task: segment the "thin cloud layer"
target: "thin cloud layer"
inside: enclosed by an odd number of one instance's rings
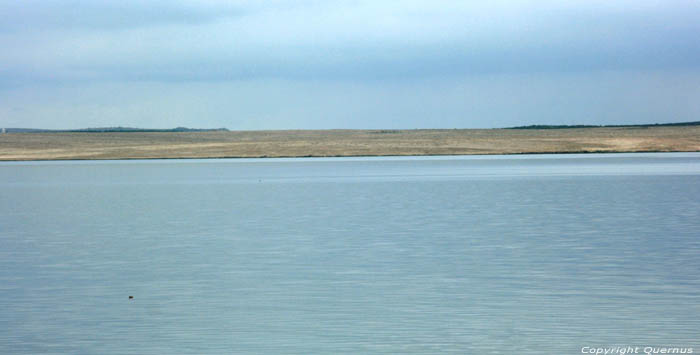
[[[0,92],[14,101],[0,100],[5,125],[69,127],[123,124],[142,126],[202,126],[209,122],[233,128],[310,128],[415,127],[450,126],[461,127],[570,122],[570,117],[579,117],[585,123],[640,122],[639,113],[653,112],[655,117],[643,117],[658,122],[696,119],[698,107],[673,98],[697,98],[698,88],[690,84],[649,87],[644,94],[637,92],[639,109],[613,115],[603,113],[626,99],[624,93],[612,93],[612,103],[583,99],[607,91],[594,82],[581,85],[582,92],[570,92],[572,107],[547,110],[529,105],[525,92],[508,89],[522,87],[522,78],[531,77],[540,91],[570,84],[556,81],[585,77],[600,78],[599,85],[627,87],[615,80],[637,80],[669,83],[671,78],[696,78],[700,63],[700,20],[700,3],[693,1],[496,1],[492,2],[414,1],[274,1],[270,2],[168,1],[1,1],[0,10],[0,62]],[[73,97],[64,98],[70,105],[60,109],[31,98],[73,91],[110,87],[138,91],[150,85],[159,87],[158,99],[146,103],[135,96],[111,107],[110,122],[102,122],[98,103],[121,102],[109,90],[92,98],[91,103],[80,103]],[[197,102],[211,91],[194,89],[198,86],[226,88],[223,92],[240,92],[240,87],[256,88],[244,108],[218,103],[215,109],[199,110],[208,114],[173,115],[169,102]],[[490,94],[474,104],[483,108],[467,109],[463,104],[474,100],[454,94],[461,87],[472,87],[471,95],[479,92],[477,85]],[[283,92],[293,87],[304,91],[310,99],[302,105],[267,93]],[[431,104],[431,112],[405,104],[403,100],[422,95],[433,96],[440,104]],[[382,100],[373,103],[358,87]],[[488,88],[492,80],[498,82],[501,92]],[[347,98],[347,105],[326,90],[335,90],[335,96]],[[140,107],[149,112],[148,118],[138,113]],[[280,105],[282,99],[287,110],[269,108]],[[485,105],[483,100],[509,105]],[[522,96],[522,100],[507,97],[508,93]],[[349,110],[363,117],[346,117]],[[557,98],[562,92],[552,91],[550,95]],[[334,102],[336,106],[325,105],[322,100]]]

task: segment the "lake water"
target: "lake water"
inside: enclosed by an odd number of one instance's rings
[[[700,353],[700,154],[694,153],[373,158],[21,162],[0,163],[0,354],[87,354],[372,353],[581,354],[581,347],[641,346],[693,348]]]

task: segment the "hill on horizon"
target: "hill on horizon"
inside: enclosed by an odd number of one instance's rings
[[[119,132],[196,132],[219,131],[229,131],[225,128],[206,129],[196,128],[179,127],[168,129],[156,129],[146,128],[124,127],[118,126],[116,127],[100,127],[76,129],[46,129],[24,128],[5,128],[6,133],[49,133],[53,132],[60,133],[71,133],[75,132],[96,133]]]
[[[123,132],[199,132],[222,131],[231,131],[226,128],[209,128],[211,129],[197,128],[179,127],[166,129],[142,128],[117,126],[115,127],[99,127],[76,129],[52,129],[30,128],[2,128],[3,132],[10,133],[100,133]],[[693,121],[689,122],[662,123],[644,124],[606,125],[557,125],[537,124],[522,126],[495,128],[492,129],[565,129],[590,128],[609,128],[632,127],[654,127],[677,126],[696,126],[700,125],[700,121]],[[422,128],[426,130],[431,128]],[[461,128],[465,130],[470,128]],[[391,131],[397,131],[402,129],[400,129]]]

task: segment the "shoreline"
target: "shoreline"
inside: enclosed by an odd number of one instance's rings
[[[623,127],[548,129],[437,129],[415,130],[309,130],[263,131],[189,132],[74,132],[10,133],[0,134],[0,161],[128,160],[165,159],[229,159],[252,158],[304,158],[422,156],[504,155],[559,154],[650,153],[675,152],[700,152],[700,126],[684,127]]]
[[[49,162],[90,161],[111,161],[164,160],[186,160],[245,159],[297,159],[350,158],[390,158],[394,157],[398,158],[403,157],[457,157],[480,156],[516,156],[539,155],[567,155],[620,154],[673,153],[700,153],[700,150],[694,150],[684,151],[678,150],[670,151],[666,150],[662,151],[574,151],[552,152],[491,153],[467,154],[420,154],[392,155],[347,155],[325,156],[308,155],[304,156],[223,156],[209,157],[205,156],[201,157],[152,157],[144,158],[132,157],[110,158],[72,158],[50,159],[23,159],[7,160],[0,158],[0,163],[13,162]]]

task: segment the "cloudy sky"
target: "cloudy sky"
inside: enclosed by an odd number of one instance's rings
[[[71,128],[118,126],[165,128],[178,126],[239,129],[401,128],[475,128],[538,124],[613,124],[671,122],[700,120],[700,1],[653,0],[511,0],[471,1],[411,0],[404,1],[360,0],[293,1],[141,0],[0,0],[0,127]]]

